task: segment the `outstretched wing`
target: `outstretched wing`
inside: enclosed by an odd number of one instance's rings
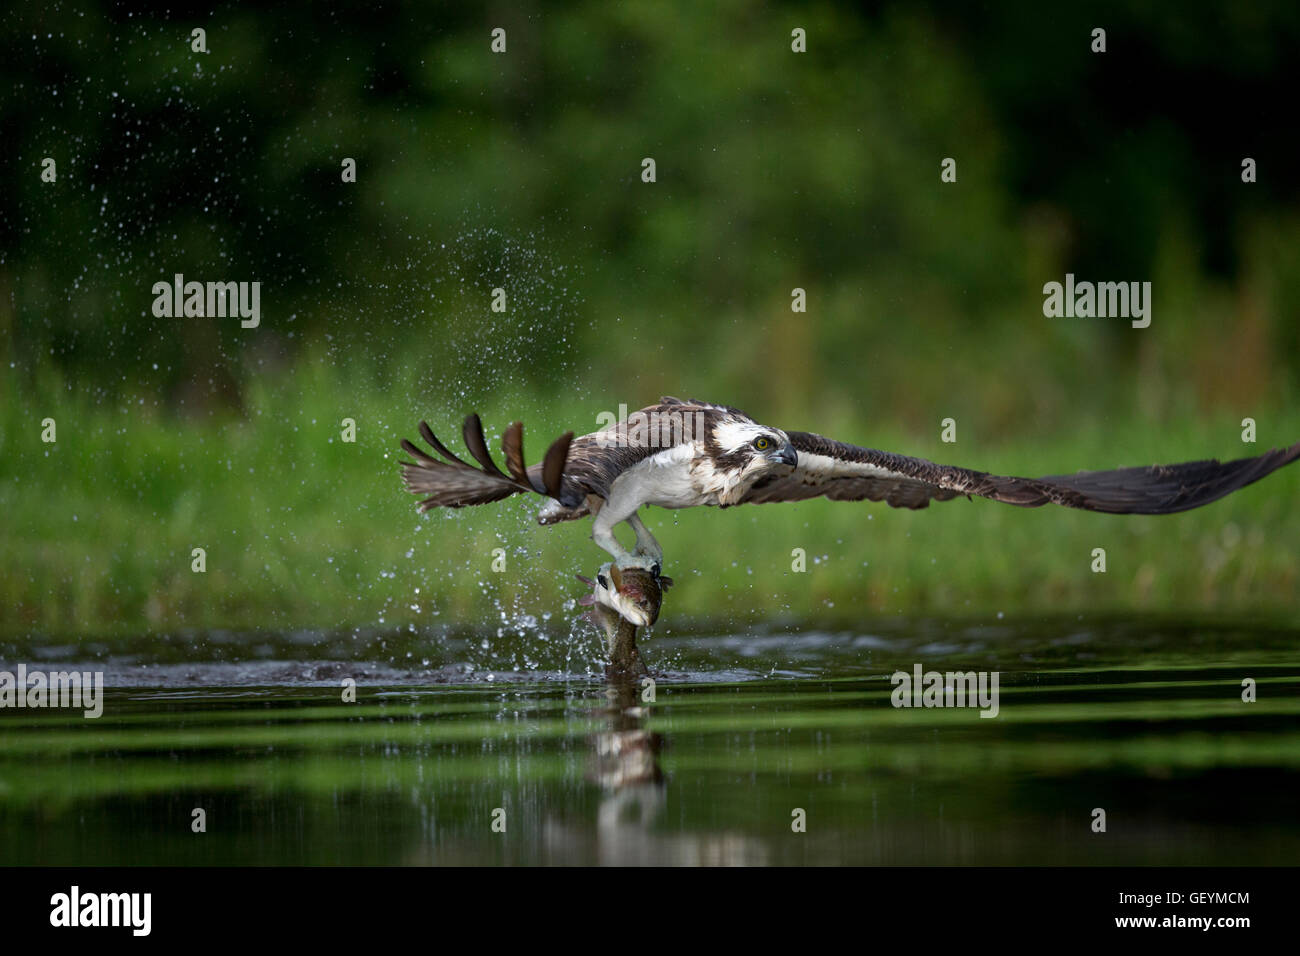
[[[882,500],[891,506],[915,509],[927,507],[931,500],[948,500],[961,495],[979,496],[1027,508],[1051,503],[1084,510],[1121,514],[1166,514],[1192,509],[1216,500],[1300,458],[1300,443],[1255,457],[1221,463],[1216,460],[1084,472],[1032,479],[997,475],[846,444],[811,433],[788,432],[799,457],[798,465],[789,474],[769,476],[755,484],[742,503],[794,501],[823,496],[835,500]]]
[[[437,507],[459,507],[489,503],[522,492],[533,492],[557,498],[561,496],[561,484],[565,463],[573,433],[569,431],[551,444],[542,463],[528,468],[524,465],[521,422],[512,423],[503,435],[502,446],[508,473],[503,473],[494,462],[488,450],[479,416],[471,413],[465,420],[462,432],[465,445],[480,467],[471,465],[454,455],[434,434],[426,422],[420,422],[419,429],[423,438],[442,458],[435,458],[404,438],[400,445],[416,461],[401,463],[403,481],[408,492],[426,497],[418,504],[421,512]]]

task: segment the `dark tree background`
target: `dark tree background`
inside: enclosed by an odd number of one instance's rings
[[[1142,368],[1208,395],[1293,382],[1300,356],[1296,125],[1284,102],[1296,85],[1300,11],[1294,3],[1045,5],[940,3],[808,4],[501,3],[219,6],[185,14],[166,4],[23,3],[3,17],[0,123],[7,187],[0,195],[0,317],[6,373],[32,378],[49,364],[84,387],[162,393],[173,408],[238,407],[248,376],[298,361],[313,346],[384,369],[398,355],[459,356],[465,382],[505,373],[545,391],[595,377],[618,383],[680,362],[741,392],[841,390],[865,356],[907,355],[862,384],[873,403],[890,403],[890,385],[952,361],[952,349],[997,342],[1057,382],[1100,354],[1135,369],[1143,342],[1118,323],[1052,329],[1040,316],[1041,285],[1071,270],[1082,278],[1156,280],[1155,323],[1165,326],[1157,359]],[[150,286],[179,272],[196,279],[262,281],[263,328],[152,317]],[[490,288],[506,287],[518,329],[479,327]],[[1227,327],[1250,374],[1215,377]],[[815,321],[789,316],[789,289],[808,288]],[[490,364],[465,360],[467,340],[495,345]],[[959,183],[940,186],[939,161],[957,158]],[[489,31],[507,29],[507,54],[489,52]],[[790,53],[792,27],[808,31],[808,53]],[[1258,161],[1259,182],[1241,183],[1242,157]],[[1092,27],[1107,29],[1107,53],[1089,51]],[[192,28],[207,30],[208,55],[190,51]],[[357,159],[358,184],[339,181],[344,157]],[[640,161],[656,158],[658,182],[641,183]],[[57,160],[57,183],[40,181],[42,158]]]

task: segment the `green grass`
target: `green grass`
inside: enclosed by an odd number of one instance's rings
[[[104,403],[48,376],[34,389],[8,379],[0,421],[0,548],[0,634],[103,635],[231,628],[523,628],[533,617],[559,625],[574,615],[564,601],[581,593],[573,573],[593,573],[603,556],[588,539],[588,521],[542,529],[532,522],[535,499],[419,517],[398,479],[399,442],[423,416],[458,449],[457,421],[470,406],[479,408],[492,435],[517,415],[526,422],[526,451],[535,458],[561,430],[593,428],[600,403],[574,395],[499,394],[466,407],[419,397],[421,385],[314,358],[248,388],[245,413],[178,418],[146,398]],[[647,514],[678,584],[665,605],[675,625],[723,618],[734,626],[787,619],[840,622],[881,615],[1019,615],[1048,612],[1225,614],[1297,619],[1300,468],[1292,467],[1207,508],[1173,517],[1116,517],[1045,508],[1030,511],[964,498],[912,513],[877,505],[825,502]],[[1152,423],[1133,415],[1079,419],[1065,426],[980,439],[980,408],[961,418],[957,444],[900,429],[878,414],[841,408],[816,425],[836,437],[1003,473],[1040,474],[1099,467],[1251,454],[1300,438],[1300,412],[1261,415],[1260,444],[1242,445],[1235,415]],[[781,409],[750,409],[757,415],[796,428],[813,424]],[[357,442],[341,442],[341,419],[357,420]],[[57,443],[41,443],[41,421],[56,419]],[[1091,572],[1092,550],[1106,549],[1107,573]],[[206,549],[206,573],[191,571],[191,550]],[[796,547],[807,552],[807,573],[790,570]],[[506,571],[490,570],[497,547],[506,551]]]

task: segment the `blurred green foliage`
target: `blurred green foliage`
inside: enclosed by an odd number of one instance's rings
[[[375,622],[379,607],[405,605],[406,578],[371,579],[410,549],[446,577],[437,590],[449,612],[482,613],[485,589],[465,586],[479,546],[522,527],[518,506],[458,516],[421,537],[395,477],[395,440],[426,416],[441,432],[471,409],[528,422],[535,448],[554,431],[595,425],[595,413],[675,393],[739,405],[759,419],[984,468],[1031,473],[1243,453],[1236,423],[1256,417],[1263,447],[1300,438],[1300,208],[1293,168],[1300,132],[1275,97],[1296,86],[1300,7],[1283,2],[1244,5],[1099,3],[1086,10],[1029,4],[721,2],[713,4],[607,3],[217,7],[199,17],[152,5],[63,2],[18,7],[0,22],[0,124],[7,187],[0,195],[0,470],[6,627],[212,626],[226,623]],[[895,592],[925,608],[1020,607],[1094,600],[1070,549],[1096,538],[1094,519],[1073,515],[888,514],[870,526],[812,503],[792,517],[762,510],[680,518],[705,576],[738,550],[774,562],[748,601],[756,612],[784,604],[775,580],[804,521],[811,554],[853,531],[849,561],[816,597],[792,587],[791,608],[896,610]],[[1294,478],[1287,474],[1146,539],[1135,523],[1118,530],[1146,562],[1237,525],[1241,565],[1192,561],[1110,595],[1115,605],[1295,609]],[[1121,320],[1043,318],[1042,286],[1070,271],[1085,279],[1153,281],[1153,324],[1140,332]],[[192,279],[262,281],[262,326],[250,331],[233,320],[154,318],[151,286],[179,272]],[[917,563],[973,546],[957,532],[1008,536],[973,569],[931,581]],[[527,552],[586,571],[597,555],[571,527]],[[228,539],[239,549],[197,589],[187,567],[191,541]],[[1041,536],[1050,587],[1026,572],[1019,534]],[[916,552],[900,539],[925,522],[949,535]],[[679,607],[721,612],[713,582]],[[39,444],[40,420],[61,415],[56,448]],[[357,446],[336,441],[341,417],[359,421]],[[958,418],[959,443],[938,445],[939,421]],[[1091,29],[1108,29],[1108,53],[1089,52]],[[209,54],[190,52],[192,28],[206,28]],[[1242,157],[1258,160],[1259,182],[1241,183]],[[958,182],[940,183],[940,160],[957,159]],[[808,313],[790,311],[792,288],[808,290]],[[790,52],[792,28],[807,30],[808,53]],[[490,52],[489,32],[506,28],[507,53]],[[489,311],[494,287],[507,290],[508,312]],[[358,182],[341,182],[343,158],[357,159]],[[57,160],[57,182],[40,181],[42,158]],[[641,182],[642,158],[656,159],[657,182]]]

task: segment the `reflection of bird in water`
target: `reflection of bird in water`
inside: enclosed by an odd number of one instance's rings
[[[609,680],[606,690],[609,729],[592,735],[592,768],[589,778],[605,791],[597,811],[595,831],[548,823],[546,839],[561,861],[569,854],[574,862],[587,860],[582,851],[593,853],[598,864],[623,866],[636,865],[680,866],[685,865],[764,865],[770,862],[768,848],[758,839],[741,833],[665,832],[656,825],[666,805],[666,785],[657,760],[663,738],[641,726],[648,709],[640,705],[638,684],[627,677]]]
[[[637,688],[631,681],[612,680],[605,691],[610,704],[606,712],[610,721],[609,730],[595,734],[594,742],[594,761],[592,775],[595,781],[608,790],[616,791],[647,784],[658,785],[664,779],[657,760],[662,743],[662,737],[640,726],[647,711],[637,704]]]
[[[624,675],[612,678],[607,686],[609,730],[594,734],[591,778],[606,791],[598,809],[597,837],[603,852],[625,857],[628,847],[641,843],[664,807],[664,779],[657,760],[663,738],[641,726],[646,710],[639,705],[636,685]],[[595,604],[596,614],[615,616],[600,604]],[[617,622],[636,631],[620,616]]]
[[[544,837],[553,862],[586,862],[592,854],[601,865],[766,865],[770,854],[762,841],[740,833],[664,833],[657,825],[666,804],[666,782],[658,761],[664,738],[642,725],[649,711],[640,697],[650,682],[635,646],[636,626],[610,608],[621,600],[640,601],[652,622],[657,615],[665,579],[639,569],[614,570],[607,564],[592,584],[593,592],[582,601],[591,607],[587,618],[604,629],[612,651],[605,692],[607,728],[592,734],[589,780],[603,790],[593,830],[557,820],[547,820]]]

